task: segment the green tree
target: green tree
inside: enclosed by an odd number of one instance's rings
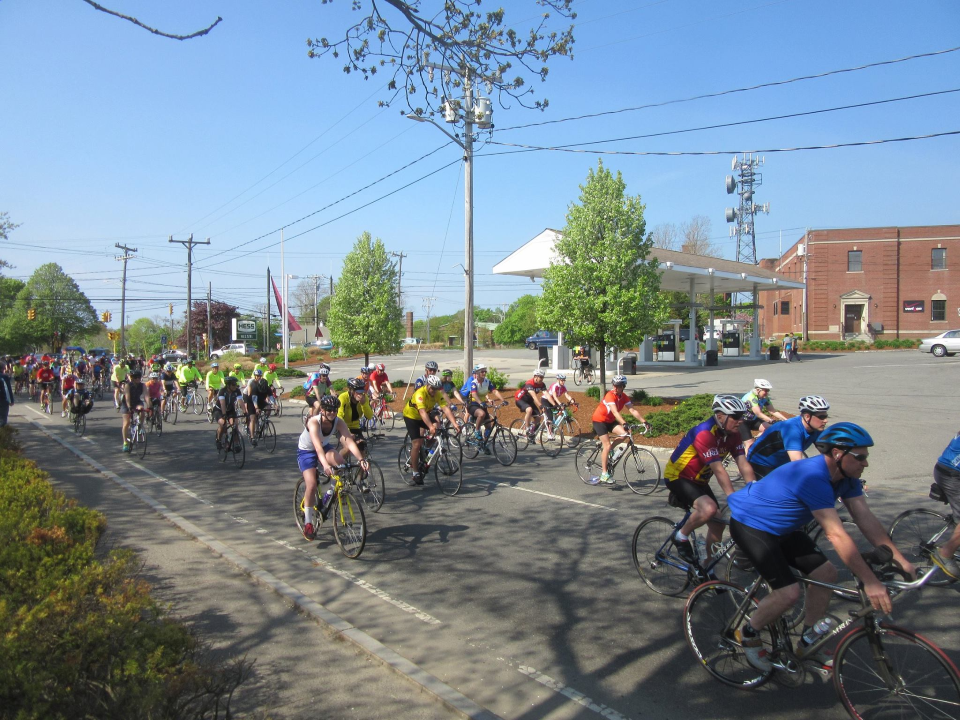
[[[125,338],[128,350],[143,355],[148,358],[153,354],[160,352],[161,348],[161,338],[165,329],[149,318],[139,318],[131,325],[125,328]]]
[[[503,322],[499,324],[493,333],[493,341],[502,345],[521,344],[538,329],[536,312],[538,299],[533,295],[524,295],[511,304],[504,317]]]
[[[73,279],[66,275],[57,263],[48,263],[37,268],[23,288],[18,292],[11,311],[0,324],[0,336],[3,350],[13,352],[31,348],[51,348],[55,351],[68,344],[71,338],[81,337],[99,328],[100,324],[92,305]],[[27,312],[30,308],[36,310],[36,320],[27,320]]]
[[[608,346],[627,347],[636,344],[642,335],[654,333],[667,315],[666,302],[659,292],[660,274],[656,258],[649,257],[653,241],[645,237],[644,206],[639,198],[625,195],[626,186],[619,171],[615,177],[599,161],[597,169],[589,172],[586,184],[581,187],[580,202],[571,204],[566,217],[566,225],[555,247],[559,260],[544,272],[543,291],[537,306],[537,316],[542,325],[566,334],[598,349],[603,357]],[[601,361],[601,384],[605,384],[605,369]]]
[[[211,301],[212,344],[206,349],[209,351],[218,348],[232,340],[232,319],[238,317],[238,308],[222,301]],[[208,332],[207,323],[207,302],[203,301],[194,301],[191,316],[191,332],[195,337],[190,339],[191,352],[196,356],[206,357],[209,353],[204,351],[203,344],[201,339],[199,349],[194,341],[196,336],[201,336]],[[175,342],[179,348],[186,350],[187,346],[186,328],[185,321]]]
[[[364,354],[365,364],[369,363],[369,353],[392,353],[398,351],[403,330],[402,311],[398,304],[397,272],[390,260],[382,240],[372,238],[369,232],[364,232],[344,259],[342,272],[330,305],[328,323],[334,343],[348,354]]]

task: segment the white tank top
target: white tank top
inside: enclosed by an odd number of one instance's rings
[[[334,422],[330,434],[324,435],[322,429],[322,423],[318,417],[313,417],[308,421],[307,425],[301,434],[298,441],[298,449],[306,451],[316,450],[308,429],[309,424],[315,421],[320,425],[320,430],[322,445],[327,446],[335,447],[338,441],[339,435],[337,428],[340,421],[339,416]]]

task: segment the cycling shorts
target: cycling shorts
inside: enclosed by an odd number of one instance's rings
[[[254,405],[253,398],[249,396],[245,397],[245,402],[248,413],[252,413],[254,410]],[[265,409],[267,402],[266,398],[257,397],[256,408],[260,410]]]
[[[474,401],[470,401],[467,406],[468,414],[473,417],[477,411],[480,410],[487,412],[487,408],[485,403],[481,403]]]
[[[742,442],[743,441],[753,440],[753,436],[752,432],[760,429],[762,422],[757,416],[752,416],[752,420],[745,417],[739,423],[739,431]]]
[[[936,463],[934,469],[934,479],[946,496],[955,518],[960,518],[960,472],[946,466]]]
[[[428,425],[418,418],[416,419],[412,419],[404,416],[403,419],[409,436],[413,439],[421,438],[422,430],[428,430]]]
[[[792,567],[807,575],[829,561],[813,540],[803,531],[799,530],[780,536],[750,527],[732,518],[730,522],[730,534],[740,552],[748,558],[756,570],[768,583],[773,590],[779,589],[797,583]]]
[[[524,412],[528,409],[532,409],[533,413],[536,415],[539,411],[537,407],[534,403],[528,402],[525,400],[516,400],[516,404],[519,409]]]
[[[297,460],[299,468],[301,472],[312,469],[318,469],[321,465],[318,454],[315,450],[303,450],[298,448]],[[323,449],[326,453],[334,449],[333,445],[324,444]]]
[[[691,509],[695,501],[701,497],[709,497],[715,504],[719,505],[716,497],[708,483],[700,483],[684,478],[678,478],[666,482],[667,489],[675,498],[681,507],[687,510]]]
[[[593,421],[593,429],[598,438],[611,433],[620,423],[614,422],[605,422]]]

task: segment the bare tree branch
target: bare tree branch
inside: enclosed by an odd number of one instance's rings
[[[146,25],[137,19],[106,8],[91,0],[82,0],[97,10],[131,22],[136,25],[154,34],[171,39],[181,40],[187,40],[206,35],[217,25],[223,20],[219,16],[216,21],[206,28],[187,35],[178,35],[167,33]]]

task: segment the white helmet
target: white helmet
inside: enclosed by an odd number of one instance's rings
[[[748,412],[747,408],[739,397],[732,395],[716,395],[713,400],[712,409],[713,412],[721,412],[728,415],[737,414],[743,415]]]
[[[612,386],[622,385],[620,386],[626,387],[628,381],[627,380],[626,376],[618,374],[613,377],[612,382]]]
[[[756,389],[760,389],[771,390],[773,389],[771,384],[768,380],[762,379],[755,379],[754,384]]]
[[[487,371],[487,367],[482,364],[478,364],[474,367],[473,371],[474,373],[481,372],[485,372]]]
[[[435,375],[431,375],[426,378],[426,384],[431,388],[436,389],[441,388],[443,383],[440,377]]]
[[[538,377],[543,377],[545,376],[545,372],[542,368],[538,368],[533,372],[533,376]]]
[[[267,360],[265,357],[261,357],[259,361],[259,362],[263,364],[267,362]]]
[[[556,379],[559,381],[565,381],[566,377],[565,373],[560,372],[556,372]]]
[[[809,395],[801,398],[799,402],[799,411],[804,412],[815,413],[828,411],[830,407],[829,403],[821,396],[815,395]]]

